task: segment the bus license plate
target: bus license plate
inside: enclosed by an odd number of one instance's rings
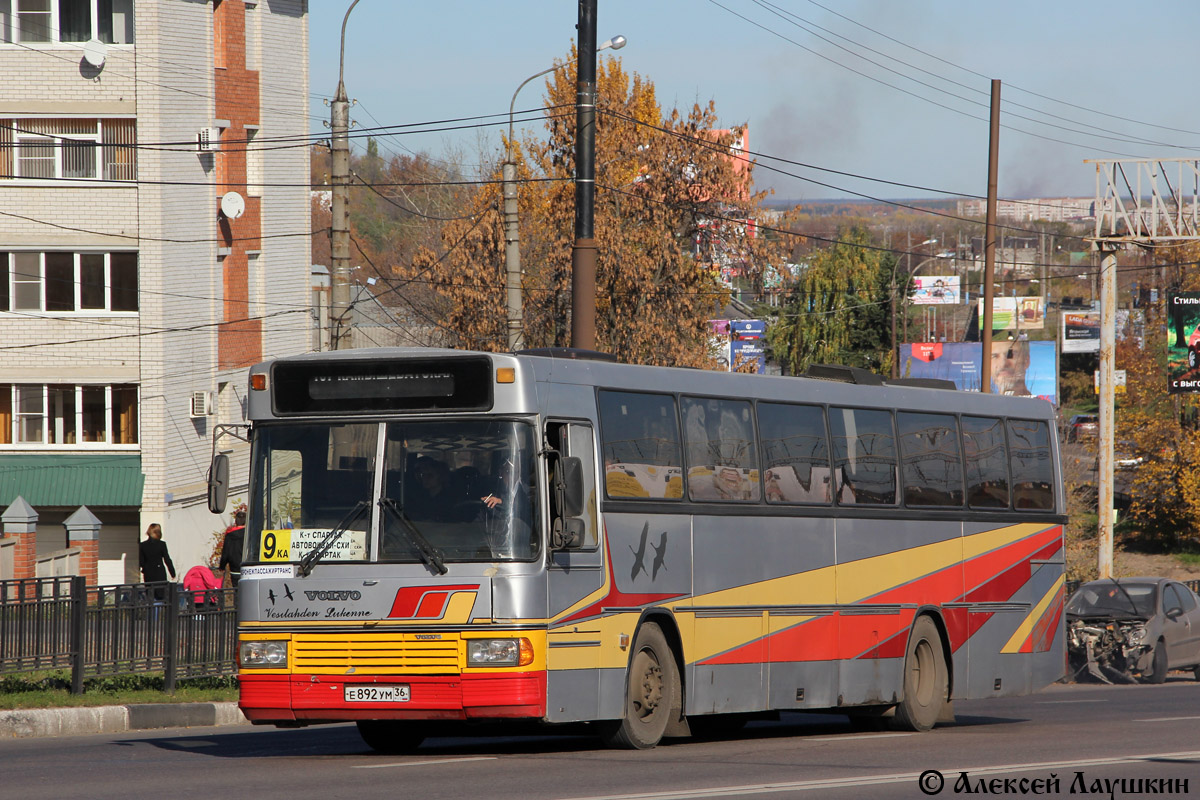
[[[345,685],[344,690],[345,702],[408,702],[410,698],[410,687],[406,685]]]

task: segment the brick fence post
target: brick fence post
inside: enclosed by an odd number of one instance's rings
[[[14,555],[14,579],[24,579],[35,577],[37,548],[37,529],[38,513],[19,495],[0,517],[5,538],[15,538],[17,542]]]
[[[68,547],[79,547],[81,552],[80,557],[79,574],[83,576],[87,585],[96,586],[98,579],[98,541],[102,522],[85,506],[81,506],[63,522],[67,531]]]

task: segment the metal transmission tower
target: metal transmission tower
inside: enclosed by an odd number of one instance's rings
[[[1090,239],[1101,254],[1101,327],[1099,393],[1099,537],[1098,570],[1101,578],[1112,577],[1115,414],[1115,340],[1117,251],[1128,245],[1149,246],[1160,243],[1200,240],[1200,218],[1197,201],[1200,190],[1200,159],[1131,159],[1127,160],[1087,160],[1096,166],[1095,231]]]

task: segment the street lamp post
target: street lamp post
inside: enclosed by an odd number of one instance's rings
[[[513,146],[514,138],[514,109],[518,94],[528,83],[571,63],[567,61],[538,72],[523,81],[514,92],[510,104],[508,138],[506,144],[506,159],[502,167],[506,278],[507,308],[507,340],[510,350],[515,351],[523,347],[523,308],[519,243],[518,206],[515,154]],[[597,52],[607,49],[620,49],[626,45],[626,38],[619,35],[608,40],[598,47]]]
[[[330,348],[337,351],[349,338],[346,322],[349,306],[350,283],[349,248],[350,239],[348,205],[349,171],[349,103],[344,84],[344,47],[346,26],[350,13],[360,0],[353,0],[344,17],[341,29],[341,44],[339,56],[339,81],[335,97],[331,103],[331,181],[332,185],[330,329]]]

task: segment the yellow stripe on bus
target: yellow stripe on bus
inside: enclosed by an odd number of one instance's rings
[[[1025,641],[1031,634],[1035,623],[1042,615],[1057,596],[1064,583],[1065,576],[1060,575],[1056,581],[1019,625],[1015,633],[1001,649],[1000,653],[1018,653]]]

